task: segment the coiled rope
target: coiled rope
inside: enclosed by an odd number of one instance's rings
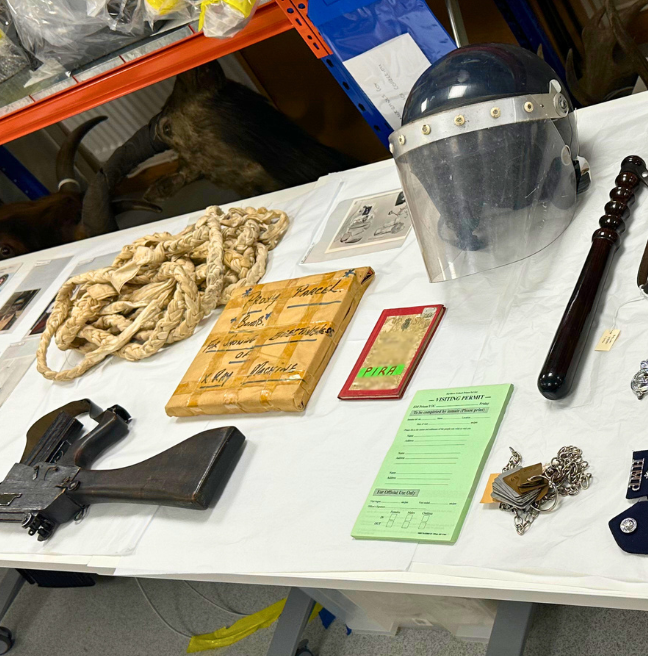
[[[165,346],[191,336],[199,322],[218,306],[226,304],[235,288],[257,283],[265,273],[269,251],[275,248],[287,230],[289,222],[285,212],[260,208],[233,208],[224,213],[219,207],[208,207],[204,216],[178,234],[158,233],[141,238],[124,247],[111,266],[72,277],[59,290],[37,352],[37,370],[46,378],[59,381],[74,380],[111,354],[134,362],[149,357]],[[84,359],[74,367],[60,372],[53,371],[47,364],[47,351],[53,336],[60,350],[75,349],[84,354]]]

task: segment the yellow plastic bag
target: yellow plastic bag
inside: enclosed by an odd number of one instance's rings
[[[147,20],[151,24],[160,19],[180,19],[186,21],[192,20],[195,16],[193,3],[188,0],[145,0],[144,6]]]
[[[200,7],[199,29],[204,31],[205,36],[217,38],[224,38],[233,36],[246,26],[251,18],[258,4],[258,0],[202,0]]]
[[[193,653],[206,650],[227,647],[254,633],[260,629],[269,627],[277,620],[283,611],[287,599],[284,599],[258,612],[239,620],[229,627],[222,628],[212,633],[199,635],[192,637],[186,653]],[[317,615],[322,608],[321,604],[316,604],[309,619],[309,623]]]
[[[185,3],[181,0],[146,0],[146,3],[160,16],[176,11],[183,8]]]

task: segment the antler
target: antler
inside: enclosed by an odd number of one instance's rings
[[[638,46],[625,27],[619,13],[611,0],[605,0],[605,9],[608,15],[613,32],[620,46],[633,64],[636,71],[646,85],[648,87],[648,64],[645,57],[641,52]],[[648,5],[648,0],[641,0],[631,7],[624,16],[627,22],[635,18],[644,7]]]
[[[573,51],[571,48],[568,52],[565,65],[566,81],[568,87],[573,97],[577,100],[580,105],[585,106],[595,104],[596,100],[583,89],[578,81],[573,60]]]

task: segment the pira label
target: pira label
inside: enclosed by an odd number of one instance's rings
[[[359,378],[373,377],[396,376],[402,374],[405,369],[405,364],[399,364],[397,365],[389,365],[369,367],[364,367],[360,369],[356,377]]]

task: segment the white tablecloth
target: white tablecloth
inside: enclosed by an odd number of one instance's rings
[[[102,468],[134,463],[206,427],[234,423],[248,436],[248,446],[216,508],[202,513],[159,508],[134,549],[120,559],[118,573],[202,574],[404,570],[410,565],[411,580],[431,574],[525,582],[541,581],[593,590],[646,592],[646,559],[625,554],[613,542],[606,522],[629,504],[624,498],[632,450],[648,447],[644,428],[648,407],[633,396],[628,384],[640,361],[648,356],[648,301],[619,306],[637,296],[634,277],[648,234],[648,191],[641,189],[593,330],[597,339],[604,328],[611,328],[616,309],[621,336],[610,353],[586,352],[579,385],[568,401],[548,402],[536,390],[537,375],[590,245],[590,240],[623,157],[632,153],[648,158],[648,96],[643,94],[578,112],[582,154],[590,160],[594,183],[580,202],[574,222],[560,239],[540,253],[520,263],[448,283],[429,285],[413,234],[401,249],[319,265],[298,265],[328,206],[314,194],[283,203],[264,198],[266,205],[284,207],[293,217],[293,226],[272,257],[266,281],[361,265],[372,265],[377,274],[303,414],[167,419],[163,407],[214,322],[211,318],[194,337],[138,364],[111,360],[72,384],[51,385],[31,370],[0,413],[2,425],[11,427],[0,436],[0,475],[20,454],[24,432],[33,417],[74,398],[86,395],[103,405],[122,403],[137,419],[127,440],[100,460]],[[514,383],[515,390],[457,545],[446,546],[354,541],[350,536],[352,525],[415,390],[482,383]],[[341,402],[336,397],[382,309],[441,302],[449,308],[403,400]],[[591,489],[565,501],[559,512],[539,518],[525,537],[515,534],[511,516],[478,503],[488,473],[500,470],[508,458],[508,445],[516,447],[529,463],[547,460],[566,443],[581,446],[595,476]],[[393,163],[387,162],[342,175],[349,194],[365,195],[394,188],[398,183]],[[97,513],[91,513],[85,525],[62,527],[70,553],[86,553]],[[151,226],[90,241],[94,255],[111,251]],[[106,506],[109,519],[123,521],[124,506]],[[176,227],[183,227],[188,218],[179,216]]]

